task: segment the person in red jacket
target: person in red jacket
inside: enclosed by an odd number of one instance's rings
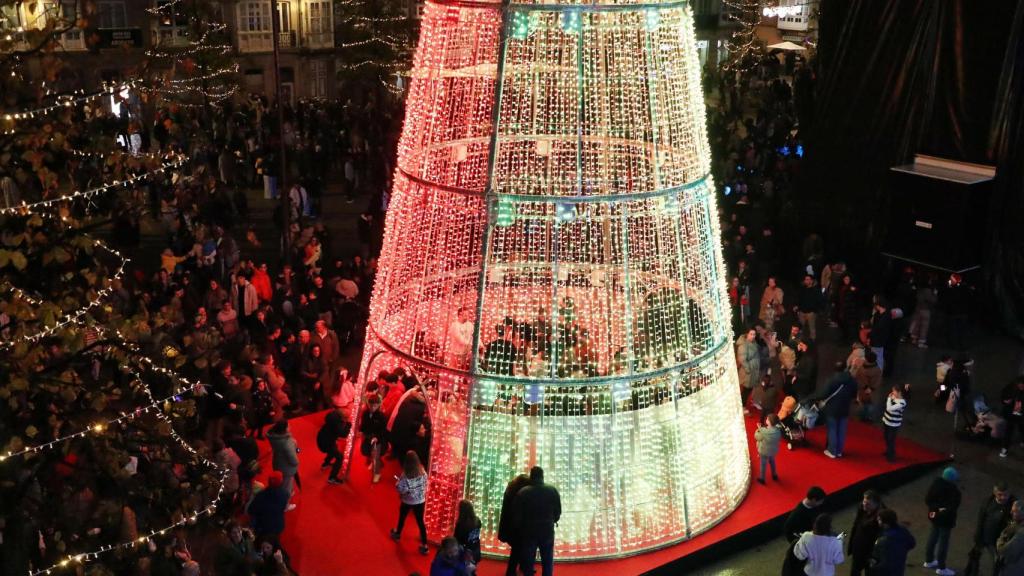
[[[256,290],[257,295],[261,303],[266,303],[271,302],[273,295],[272,283],[268,271],[267,263],[261,263],[254,271],[250,282],[252,283]]]
[[[383,399],[381,409],[385,416],[390,417],[394,409],[405,392],[405,388],[399,382],[396,374],[388,374],[385,378],[385,385],[387,390]]]

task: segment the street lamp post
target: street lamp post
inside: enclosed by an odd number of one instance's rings
[[[290,253],[290,200],[288,190],[285,185],[287,172],[286,153],[283,124],[284,120],[281,83],[280,62],[280,31],[281,26],[277,0],[270,0],[270,5],[272,20],[273,67],[274,75],[275,97],[277,107],[278,132],[279,150],[279,173],[278,184],[282,214],[282,257],[286,264]]]

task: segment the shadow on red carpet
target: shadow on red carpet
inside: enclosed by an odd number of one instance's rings
[[[323,454],[316,449],[315,436],[324,416],[323,411],[292,420],[289,425],[300,447],[300,473],[302,488],[292,500],[298,506],[286,515],[286,530],[281,540],[299,576],[372,575],[407,576],[415,571],[427,576],[435,549],[432,545],[429,557],[417,552],[417,529],[410,515],[400,542],[391,541],[387,532],[395,525],[399,505],[392,477],[400,471],[396,462],[387,460],[380,483],[372,485],[369,472],[358,453],[346,483],[339,485],[327,484],[327,470],[320,470]],[[808,432],[808,445],[781,451],[777,459],[780,480],[763,486],[754,482],[746,499],[730,516],[710,530],[684,542],[660,550],[623,559],[595,562],[558,564],[555,571],[562,576],[591,576],[595,573],[625,575],[641,574],[740,534],[790,511],[812,485],[819,485],[831,494],[874,477],[925,464],[941,462],[945,456],[903,439],[897,442],[898,461],[889,464],[882,455],[884,447],[881,429],[851,420],[844,457],[833,461],[822,454],[826,434],[821,428]],[[484,576],[504,574],[504,561],[483,560],[478,573]],[[261,441],[261,461],[265,471],[270,469],[270,449]],[[756,466],[756,452],[751,441],[752,466]],[[756,425],[753,418],[746,419],[749,432]]]

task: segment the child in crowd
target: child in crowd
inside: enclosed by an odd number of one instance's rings
[[[769,414],[765,420],[764,426],[759,423],[754,435],[760,460],[760,474],[757,480],[760,484],[765,484],[765,477],[766,467],[770,464],[773,480],[778,481],[775,458],[778,452],[782,436],[782,432],[779,426],[779,418],[774,414]]]
[[[903,415],[907,405],[907,401],[904,397],[904,387],[900,386],[893,386],[886,400],[885,409],[882,419],[886,449],[886,459],[891,462],[895,461],[895,443],[897,432],[902,425]]]
[[[448,536],[443,539],[440,546],[437,554],[431,564],[430,576],[470,576],[476,573],[476,568],[475,564],[467,561],[462,548],[454,537]]]
[[[367,460],[368,467],[372,473],[372,483],[379,482],[382,465],[381,455],[387,450],[386,431],[387,419],[380,410],[381,402],[380,397],[371,392],[367,396],[366,405],[360,419],[360,431],[362,435],[360,451]]]
[[[454,529],[454,535],[461,547],[465,550],[468,562],[479,564],[481,557],[481,549],[480,538],[481,520],[477,516],[471,502],[465,499],[459,502],[458,515]]]

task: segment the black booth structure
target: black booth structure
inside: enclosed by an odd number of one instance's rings
[[[915,156],[913,163],[892,167],[886,184],[890,202],[888,231],[883,250],[883,255],[911,264],[947,273],[965,273],[979,270],[984,263],[985,241],[985,228],[988,221],[993,179],[997,173],[995,167],[956,161],[920,154]]]

